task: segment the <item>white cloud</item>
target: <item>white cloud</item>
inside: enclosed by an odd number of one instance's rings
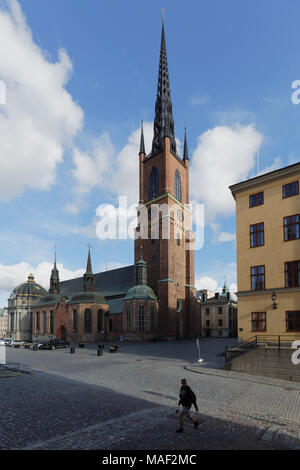
[[[225,232],[221,232],[219,235],[219,241],[222,242],[228,242],[235,241],[236,239],[236,235],[232,233]]]
[[[108,134],[104,133],[94,144],[93,149],[89,151],[83,152],[77,148],[74,149],[73,159],[75,167],[72,171],[73,176],[77,184],[77,193],[86,193],[96,186],[100,186],[106,190],[108,194],[114,197],[123,196],[127,196],[129,205],[138,203],[139,165],[139,160],[138,156],[140,143],[140,127],[132,132],[128,139],[128,142],[118,154],[115,153],[113,145]],[[144,122],[144,133],[146,153],[150,153],[153,133],[153,123]],[[75,214],[79,212],[82,201],[76,201],[68,202],[65,207],[65,211]]]
[[[281,159],[280,157],[276,157],[271,165],[270,165],[266,167],[262,170],[259,171],[259,175],[265,174],[278,169],[282,167],[283,164]]]
[[[190,176],[190,186],[191,198],[205,204],[205,217],[206,221],[213,221],[217,216],[226,217],[234,214],[235,208],[234,200],[229,189],[229,186],[247,178],[253,167],[256,161],[257,150],[262,140],[262,134],[257,131],[253,125],[244,126],[237,124],[231,127],[227,126],[218,126],[203,133],[198,139],[198,144],[192,158]]]
[[[0,200],[7,201],[20,194],[27,188],[38,190],[47,190],[54,183],[57,165],[62,161],[65,147],[71,144],[74,137],[82,125],[83,113],[80,107],[73,101],[71,96],[65,88],[72,71],[72,64],[66,52],[62,48],[58,52],[58,61],[50,62],[43,51],[35,44],[19,4],[16,0],[8,0],[9,9],[0,8],[0,29],[1,33],[0,50],[0,76],[6,86],[6,104],[0,106],[0,164],[1,168],[0,179]]]
[[[92,188],[98,185],[102,187],[105,183],[105,179],[111,171],[111,164],[114,154],[114,149],[108,133],[103,133],[100,138],[94,141],[92,150],[90,153],[82,151],[75,147],[73,153],[73,157],[75,168],[72,172],[73,176],[78,184],[76,187],[78,192],[81,193],[89,192]]]
[[[25,262],[22,262],[14,265],[8,266],[0,264],[0,291],[8,291],[8,296],[14,288],[27,281],[28,276],[31,272],[35,277],[35,281],[47,290],[49,289],[49,281],[53,264],[48,262],[44,262],[40,263],[35,267],[30,264]],[[63,264],[58,263],[57,265],[59,272],[59,276],[61,281],[78,277],[83,275],[85,269],[80,269],[73,271],[63,266]]]
[[[215,292],[218,290],[218,282],[214,279],[212,277],[206,276],[201,276],[201,277],[195,279],[195,285],[198,291],[199,290],[206,289]]]
[[[200,106],[209,102],[210,98],[208,95],[201,95],[197,94],[190,98],[190,104],[193,106]]]
[[[212,229],[214,234],[212,239],[212,243],[218,244],[224,242],[228,242],[235,241],[236,239],[236,235],[233,233],[225,232],[221,232],[220,228],[220,224],[213,222],[212,222],[209,224]]]

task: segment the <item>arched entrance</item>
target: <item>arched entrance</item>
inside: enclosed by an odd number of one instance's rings
[[[64,325],[62,325],[58,328],[57,333],[57,339],[60,340],[66,341],[67,337],[67,333],[66,329]]]

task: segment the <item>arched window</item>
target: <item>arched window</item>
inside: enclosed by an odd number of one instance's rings
[[[97,319],[97,329],[98,333],[101,333],[103,330],[103,310],[99,309],[101,310],[98,310]]]
[[[84,315],[84,332],[87,333],[91,333],[92,331],[92,316],[91,311],[90,309],[86,309]]]
[[[76,333],[77,333],[77,310],[75,309],[73,309],[73,332]]]
[[[149,200],[151,200],[157,197],[158,195],[158,191],[159,181],[158,172],[156,167],[153,167],[153,168],[150,175],[149,182]]]
[[[50,310],[50,334],[54,335],[52,334],[54,334],[54,314],[52,310]]]
[[[174,180],[174,189],[175,187],[174,193],[176,199],[181,202],[181,181],[180,177],[179,172],[180,171],[176,170]]]
[[[131,331],[131,309],[129,303],[127,306],[127,310],[126,327],[126,331],[129,332]]]
[[[41,313],[37,312],[36,317],[36,332],[39,332],[40,330],[40,314]]]
[[[144,306],[142,305],[140,305],[139,308],[139,332],[144,332],[145,326],[144,310]]]
[[[150,317],[150,329],[153,333],[155,326],[155,317],[154,319],[155,314],[155,310],[153,305],[151,306]]]

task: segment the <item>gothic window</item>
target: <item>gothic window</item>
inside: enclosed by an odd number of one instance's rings
[[[100,308],[100,310],[98,310],[97,319],[97,329],[98,333],[101,333],[103,330],[103,312]]]
[[[175,197],[177,200],[181,202],[181,181],[180,177],[179,172],[180,171],[176,170],[174,179]]]
[[[37,312],[36,317],[36,332],[39,332],[40,328],[40,314],[41,313]]]
[[[127,320],[126,327],[127,332],[130,332],[131,330],[131,310],[130,305],[127,305],[127,315],[126,322]]]
[[[155,310],[153,305],[151,306],[150,319],[150,329],[153,333],[154,329],[154,322]]]
[[[50,312],[50,334],[54,334],[54,314],[52,310]]]
[[[144,332],[145,326],[145,322],[144,307],[145,306],[141,305],[139,307],[139,331],[140,333]]]
[[[77,310],[75,309],[73,309],[73,332],[76,333],[77,333]]]
[[[87,333],[91,333],[92,331],[92,316],[91,311],[90,309],[86,309],[84,315],[84,332]]]
[[[158,171],[156,167],[153,167],[153,168],[150,175],[149,182],[149,200],[155,199],[158,195],[158,183],[159,179],[158,175]]]

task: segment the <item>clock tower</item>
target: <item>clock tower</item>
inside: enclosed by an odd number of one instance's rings
[[[191,216],[191,211],[186,206],[189,202],[189,162],[186,131],[184,137],[184,146],[183,159],[179,156],[176,145],[169,78],[164,25],[164,21],[162,27],[160,57],[154,125],[154,133],[151,152],[146,154],[142,124],[139,158],[139,203],[147,209],[148,215],[142,226],[139,224],[136,230],[135,249],[135,264],[142,259],[146,261],[148,268],[148,284],[155,292],[159,301],[158,324],[161,339],[179,339],[198,335],[200,330],[200,318],[197,322],[197,312],[196,289],[194,285],[194,252],[191,248],[193,237],[191,229],[187,223]]]

